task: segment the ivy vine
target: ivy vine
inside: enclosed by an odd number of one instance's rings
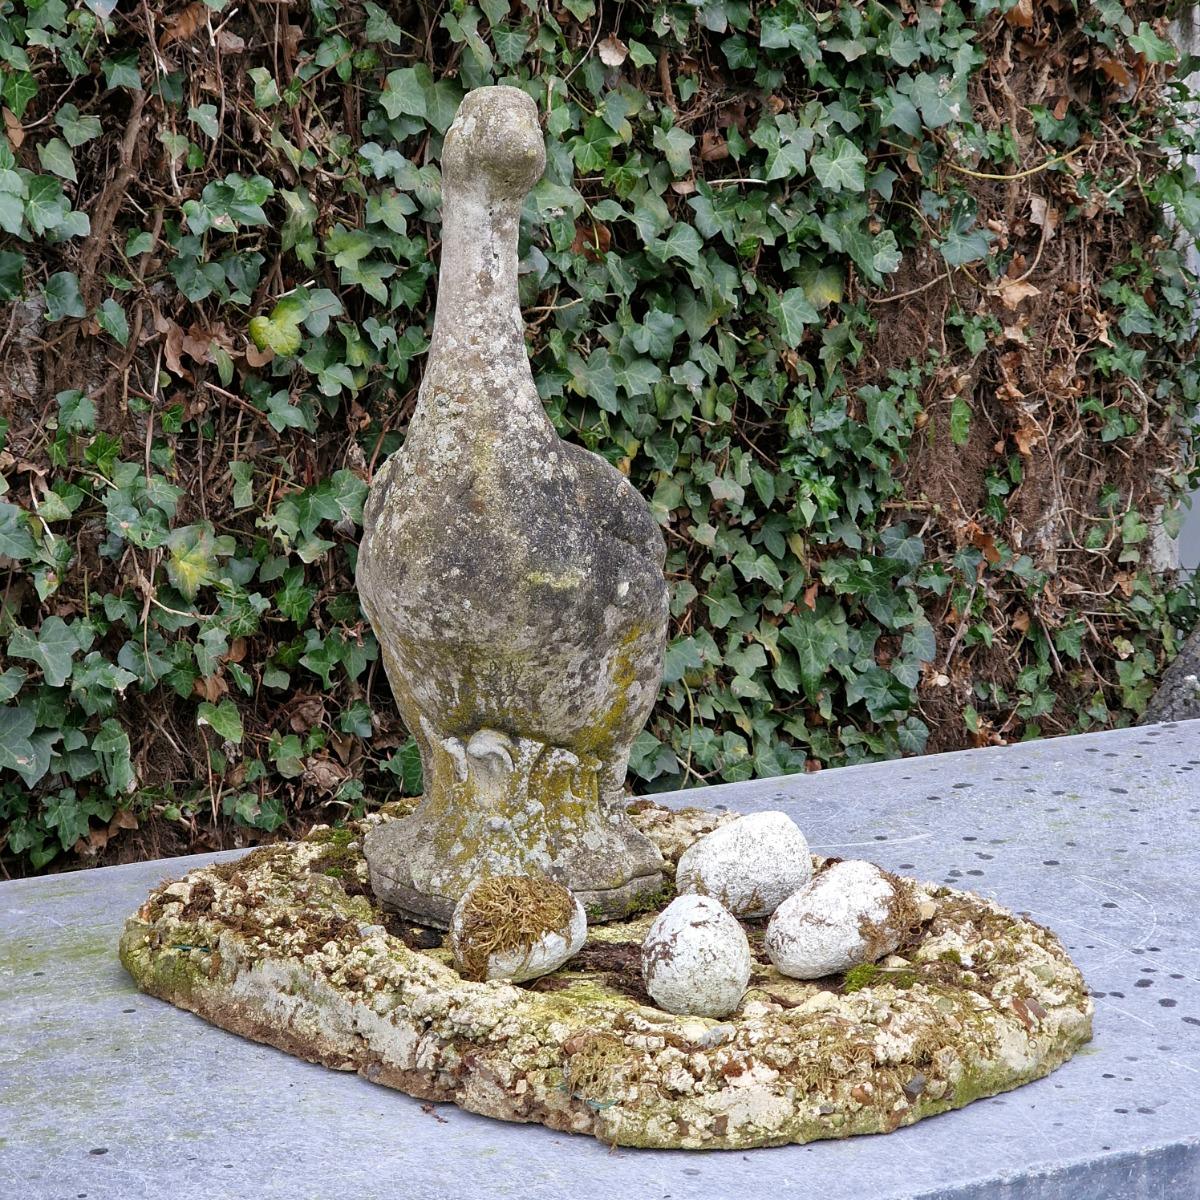
[[[521,286],[538,389],[560,432],[608,458],[643,490],[668,536],[673,628],[660,704],[635,749],[631,782],[643,790],[731,780],[1127,722],[1138,713],[1196,602],[1148,553],[1196,467],[1186,428],[1197,407],[1192,277],[1183,244],[1200,230],[1200,193],[1182,156],[1196,149],[1179,120],[1188,65],[1167,38],[1164,4],[832,0],[828,3],[401,2],[311,0],[286,7],[0,1],[0,302],[0,356],[0,819],[6,865],[41,868],[72,848],[86,858],[255,838],[353,811],[421,781],[413,744],[395,714],[351,580],[363,499],[375,468],[402,440],[429,340],[439,231],[441,140],[466,89],[501,81],[526,88],[545,117],[549,164],[523,216]]]

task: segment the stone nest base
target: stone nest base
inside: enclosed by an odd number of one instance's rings
[[[264,847],[233,863],[200,868],[156,888],[122,933],[121,960],[142,989],[236,1033],[427,1100],[450,1101],[479,1114],[595,1136],[612,1144],[664,1148],[746,1148],[892,1130],[1048,1074],[1091,1038],[1092,1005],[1082,978],[1053,933],[974,894],[911,881],[923,923],[910,943],[871,970],[806,983],[779,975],[762,952],[763,923],[745,923],[756,958],[750,988],[736,1014],[722,1021],[670,1015],[654,1008],[641,990],[639,948],[655,911],[590,929],[586,949],[562,969],[529,985],[465,982],[454,969],[439,936],[380,910],[370,893],[360,843],[370,825],[391,815],[386,811],[343,829],[319,828],[300,842]],[[691,841],[731,818],[694,809],[677,811],[639,800],[630,813],[672,864]]]

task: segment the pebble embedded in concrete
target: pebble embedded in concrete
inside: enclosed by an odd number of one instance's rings
[[[658,1006],[670,1013],[720,1018],[734,1012],[744,995],[751,972],[751,954],[746,934],[734,916],[713,898],[691,894],[678,896],[654,921],[644,941],[642,951],[642,972],[647,991]]]
[[[738,918],[768,917],[784,900],[810,882],[813,864],[805,836],[787,813],[766,811],[743,817],[706,835],[687,849],[679,859],[675,883],[679,894],[693,893],[714,898]]]
[[[764,944],[771,961],[782,974],[798,979],[813,979],[841,972],[866,962],[874,962],[895,951],[919,915],[905,886],[870,862],[849,860],[832,864],[806,887],[779,904],[768,926]]]

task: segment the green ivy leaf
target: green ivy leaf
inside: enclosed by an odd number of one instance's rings
[[[0,556],[17,561],[28,561],[37,555],[37,547],[27,526],[27,516],[22,508],[0,500]]]
[[[61,129],[69,147],[76,148],[99,136],[101,132],[101,124],[99,118],[93,115],[81,115],[76,105],[68,103],[61,106],[55,115],[55,124]]]
[[[779,328],[782,338],[787,345],[793,347],[799,346],[804,337],[807,326],[821,324],[820,315],[809,300],[805,288],[797,287],[772,295],[769,302],[769,309]]]
[[[275,602],[278,610],[299,626],[303,625],[315,601],[317,591],[304,583],[304,570],[299,567],[292,567],[284,574],[284,586],[276,593]]]
[[[217,548],[210,530],[203,525],[197,524],[182,527],[172,531],[167,541],[170,553],[165,563],[168,576],[172,584],[189,600],[193,599],[201,587],[214,582],[217,576]]]
[[[414,66],[391,71],[387,76],[379,100],[388,117],[394,120],[402,116],[410,116],[424,119],[428,112],[426,93],[429,81],[422,77],[429,75],[426,68],[422,74]]]
[[[405,34],[403,29],[394,21],[390,14],[370,0],[366,0],[365,7],[367,17],[364,27],[364,35],[369,43],[385,42],[398,47],[403,47]]]
[[[260,110],[267,110],[280,102],[281,98],[278,85],[268,69],[264,67],[256,67],[246,71],[253,84],[254,105]]]
[[[280,357],[289,357],[297,353],[302,343],[302,334],[298,320],[277,319],[274,313],[268,316],[262,315],[252,318],[249,323],[249,333],[258,350],[271,350]]]
[[[1149,63],[1174,63],[1178,57],[1178,51],[1172,43],[1160,37],[1148,22],[1143,20],[1139,24],[1137,32],[1129,37],[1129,45]]]
[[[861,193],[865,188],[865,175],[866,157],[854,144],[844,137],[835,137],[829,146],[813,154],[811,163],[814,174],[822,185],[832,192],[848,191]]]
[[[31,709],[6,705],[0,708],[0,770],[8,769],[24,776],[36,763],[36,751],[30,739],[36,724],[35,714]]]
[[[656,127],[652,135],[653,145],[663,153],[672,172],[677,177],[689,174],[692,169],[691,150],[695,143],[695,138],[679,127],[674,125],[669,131]]]
[[[643,68],[655,64],[657,59],[653,52],[641,42],[630,38],[628,45],[631,61],[636,68]]]
[[[5,703],[17,695],[25,681],[26,676],[24,671],[16,667],[10,667],[0,674],[0,704]],[[2,744],[2,738],[0,738],[0,744]]]
[[[59,183],[49,176],[42,175],[31,178],[28,183],[28,191],[26,203],[26,216],[34,233],[40,235],[61,225],[69,208]]]
[[[844,624],[837,624],[828,616],[801,609],[796,615],[789,617],[781,635],[795,649],[801,681],[807,697],[811,701],[815,701],[825,681],[832,659],[846,644],[846,628]]]
[[[97,413],[93,402],[84,392],[77,390],[67,390],[57,394],[56,401],[59,412],[58,420],[60,428],[68,432],[94,432]]]
[[[195,123],[207,137],[215,139],[219,136],[218,111],[215,105],[208,103],[198,106],[190,107],[188,113],[189,120]]]
[[[28,70],[17,70],[3,73],[1,92],[5,101],[18,120],[22,118],[31,101],[37,96],[38,88],[34,75]]]
[[[254,506],[253,486],[253,477],[254,471],[252,463],[245,461],[235,460],[230,463],[229,469],[234,482],[232,498],[235,511]]]
[[[960,118],[960,102],[952,77],[946,74],[919,73],[911,82],[908,89],[908,97],[919,111],[924,125],[930,129],[936,129]]]
[[[108,794],[116,796],[126,794],[136,789],[136,776],[131,759],[131,749],[129,737],[117,720],[109,719],[104,721],[92,742],[91,748],[99,756]]]
[[[25,214],[25,200],[26,188],[19,175],[15,171],[0,171],[0,230],[15,236],[20,236],[24,228]]]
[[[60,272],[50,276],[45,286],[43,295],[46,303],[46,318],[50,323],[66,318],[82,318],[87,314],[80,291],[78,277],[72,272]]]
[[[653,241],[649,246],[650,252],[664,262],[673,258],[678,259],[694,267],[699,265],[703,242],[701,236],[693,226],[682,222],[673,225],[665,238]]]
[[[126,238],[125,255],[130,258],[138,257],[149,252],[154,246],[154,237],[149,231],[137,230],[131,230]]]
[[[126,88],[138,92],[143,88],[138,67],[139,54],[137,50],[132,50],[119,56],[103,59],[102,66],[108,89]]]
[[[0,300],[13,300],[19,298],[23,292],[25,260],[24,255],[14,252],[0,250]]]
[[[224,700],[218,705],[203,701],[199,706],[197,716],[197,725],[202,726],[207,725],[224,741],[240,744],[245,736],[240,712],[232,700]]]
[[[121,305],[114,298],[107,298],[97,311],[96,316],[97,323],[122,346],[126,346],[129,340],[130,330],[127,317]]]
[[[921,117],[911,99],[899,93],[893,88],[888,88],[883,95],[875,99],[875,105],[879,110],[882,123],[885,127],[893,127],[912,137],[918,137],[921,132]]]
[[[308,423],[303,411],[297,406],[292,404],[289,393],[284,390],[271,395],[265,404],[269,423],[279,433],[288,428],[306,428]]]
[[[991,231],[976,228],[974,214],[966,208],[960,206],[953,214],[944,240],[938,246],[939,251],[949,266],[959,266],[986,258],[990,251],[990,245],[995,236]]]
[[[969,439],[972,411],[969,405],[963,397],[957,395],[952,402],[949,422],[951,439],[955,445],[960,446],[966,445]]]
[[[80,648],[76,632],[57,616],[46,617],[37,632],[21,627],[15,628],[9,639],[8,652],[13,657],[32,660],[42,671],[44,680],[50,687],[63,687],[71,674],[74,653]]]

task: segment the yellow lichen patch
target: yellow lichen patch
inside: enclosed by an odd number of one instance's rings
[[[583,582],[584,577],[580,571],[567,571],[559,573],[555,573],[542,570],[535,570],[527,573],[525,579],[530,585],[551,587],[556,590],[565,590],[577,587]]]

